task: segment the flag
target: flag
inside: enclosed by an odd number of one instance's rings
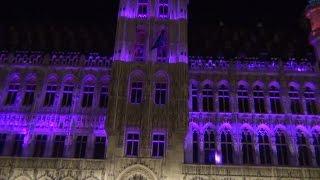
[[[162,30],[159,36],[154,44],[151,49],[152,50],[157,49],[157,48],[165,46],[165,32],[166,31]]]

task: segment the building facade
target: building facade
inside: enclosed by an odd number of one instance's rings
[[[317,61],[313,63],[307,59],[298,60],[294,59],[285,60],[275,58],[263,60],[255,58],[240,57],[231,59],[194,57],[188,56],[187,15],[188,0],[120,0],[117,31],[113,57],[105,57],[95,53],[87,54],[54,52],[49,54],[38,52],[0,52],[1,80],[0,104],[0,179],[7,180],[166,180],[204,180],[219,179],[223,180],[258,179],[320,179],[320,123],[319,56],[320,4],[316,1],[311,1],[305,13],[312,25],[310,41],[314,47]]]

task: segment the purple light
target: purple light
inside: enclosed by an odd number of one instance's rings
[[[215,155],[215,160],[216,164],[221,164],[222,158],[221,160],[221,155],[217,153]]]

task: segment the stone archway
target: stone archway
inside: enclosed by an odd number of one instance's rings
[[[139,164],[131,166],[130,166],[120,173],[116,180],[158,180],[158,179],[154,172],[147,167]]]

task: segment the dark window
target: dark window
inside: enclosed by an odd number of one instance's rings
[[[152,156],[157,158],[161,158],[164,157],[165,153],[165,135],[163,134],[159,134],[155,133],[154,135],[153,133],[152,142]]]
[[[108,88],[106,87],[102,87],[100,92],[99,107],[102,108],[107,108],[108,102]]]
[[[243,164],[254,164],[254,155],[255,157],[254,148],[252,137],[249,131],[248,130],[244,130],[246,131],[242,132],[242,137],[241,141],[242,145],[243,160]]]
[[[144,61],[145,57],[145,52],[146,36],[147,38],[146,33],[146,31],[142,28],[137,28],[136,33],[136,41],[134,53],[134,60],[137,61]]]
[[[130,157],[138,156],[139,150],[139,141],[140,137],[139,133],[127,133],[126,142],[126,155]]]
[[[230,133],[231,132],[222,132],[221,137],[221,143],[222,159],[222,163],[225,164],[233,164],[233,146],[232,137]]]
[[[197,112],[199,111],[198,102],[198,90],[196,86],[194,85],[192,85],[192,91],[191,89],[192,93],[191,91],[192,97],[192,110],[193,112]]]
[[[97,159],[103,159],[105,158],[106,146],[105,148],[106,144],[106,137],[96,137],[95,140],[94,154],[94,158]]]
[[[313,136],[313,143],[315,151],[315,154],[317,165],[320,166],[320,133],[314,133]]]
[[[289,153],[285,135],[282,131],[276,133],[276,145],[277,153],[278,165],[289,165],[288,153]]]
[[[317,106],[315,98],[315,94],[313,90],[311,88],[307,87],[305,90],[304,94],[306,106],[307,112],[310,115],[314,115],[318,114]]]
[[[282,112],[282,108],[280,98],[280,94],[279,89],[274,86],[271,86],[270,90],[269,91],[270,104],[271,108],[271,112],[274,114],[281,114]]]
[[[138,16],[141,17],[146,17],[148,13],[148,0],[138,0]]]
[[[237,91],[238,97],[238,108],[240,113],[249,113],[250,109],[249,108],[249,98],[247,89],[244,87],[246,86],[240,85],[238,89],[238,93]]]
[[[294,114],[302,114],[302,111],[301,106],[299,93],[297,89],[295,87],[291,86],[290,87],[289,95],[290,101],[290,105],[291,113]]]
[[[17,98],[17,94],[20,87],[20,85],[18,84],[10,84],[8,89],[8,93],[6,98],[5,105],[14,105],[15,102]]]
[[[23,101],[23,106],[29,106],[33,105],[34,101],[34,97],[35,93],[36,85],[27,85],[26,88],[26,90]]]
[[[309,166],[311,164],[310,155],[310,150],[308,145],[307,140],[305,136],[302,132],[298,132],[297,135],[297,141],[298,151],[298,155],[299,165],[304,166]]]
[[[214,110],[213,106],[214,102],[213,91],[211,87],[209,85],[205,85],[203,91],[202,90],[203,97],[202,101],[203,105],[203,111],[206,112],[213,112]]]
[[[6,142],[6,140],[7,134],[0,134],[0,156],[2,156],[3,155]]]
[[[193,142],[193,163],[199,163],[199,140],[198,133],[194,131],[193,133],[193,137],[192,142],[193,140],[192,144]]]
[[[141,82],[133,82],[131,85],[131,103],[136,104],[140,104],[142,101],[142,91],[143,83]]]
[[[47,135],[37,135],[35,139],[35,141],[34,152],[33,157],[43,157],[45,152],[46,143],[47,139]]]
[[[255,88],[253,90],[254,106],[255,112],[258,113],[266,113],[265,106],[265,100],[264,93],[261,87],[259,86],[255,86]]]
[[[74,157],[77,158],[85,158],[86,149],[87,141],[87,136],[77,136],[76,140],[75,153]]]
[[[165,105],[166,103],[167,86],[167,84],[165,83],[156,83],[155,86],[155,104],[160,105]]]
[[[12,156],[22,156],[23,148],[23,144],[25,135],[23,134],[16,134],[15,136],[14,143],[12,151]]]
[[[64,153],[65,143],[66,136],[58,135],[56,136],[55,137],[53,146],[53,150],[52,157],[56,158],[60,158],[63,157]]]
[[[72,99],[73,95],[74,86],[64,86],[63,92],[62,103],[61,102],[62,107],[70,107],[72,103]]]
[[[82,106],[83,107],[85,108],[92,107],[93,101],[94,91],[94,87],[90,86],[85,86],[83,90]]]
[[[219,111],[222,112],[230,112],[230,108],[229,95],[229,91],[225,85],[223,85],[219,88],[218,92],[219,100]]]
[[[57,86],[55,85],[48,85],[47,88],[45,96],[44,105],[46,107],[50,107],[54,105],[55,97],[57,89]]]
[[[272,153],[270,145],[269,138],[267,134],[263,129],[258,135],[259,150],[260,158],[260,163],[264,165],[271,165],[271,157]]]
[[[206,131],[204,135],[204,145],[205,159],[205,163],[208,164],[215,164],[215,136],[213,132],[211,131]]]
[[[167,18],[168,16],[168,0],[159,0],[159,16],[163,18]]]

